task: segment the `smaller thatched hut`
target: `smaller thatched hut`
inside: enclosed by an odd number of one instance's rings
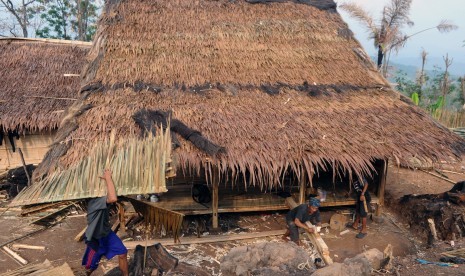
[[[60,121],[66,107],[75,101],[77,91],[79,87],[79,74],[85,62],[85,57],[91,44],[87,42],[40,39],[2,38],[0,42],[0,100],[0,173],[4,171],[21,165],[21,159],[17,149],[21,149],[26,163],[31,164],[39,163],[53,141],[53,134],[59,126]]]

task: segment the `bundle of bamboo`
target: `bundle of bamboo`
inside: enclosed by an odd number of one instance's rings
[[[173,175],[171,166],[167,166],[171,161],[171,143],[170,132],[160,128],[156,136],[149,135],[146,139],[139,140],[135,138],[116,141],[115,132],[111,133],[110,138],[96,144],[90,154],[75,166],[65,171],[57,171],[49,175],[20,193],[10,205],[15,206],[48,202],[104,196],[106,193],[106,186],[103,181],[99,181],[99,177],[104,168],[109,168],[113,173],[113,178],[117,194],[124,195],[166,192],[166,173]]]

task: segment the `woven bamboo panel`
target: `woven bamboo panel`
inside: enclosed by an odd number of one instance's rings
[[[121,140],[116,143],[115,132],[111,134],[110,139],[97,143],[89,155],[75,166],[65,171],[54,172],[41,181],[34,184],[21,192],[10,205],[14,206],[86,198],[97,197],[106,195],[106,183],[98,178],[102,173],[104,168],[110,168],[115,186],[118,195],[125,195],[166,192],[166,171],[171,169],[171,143],[170,132],[160,129],[155,137],[151,136],[141,140],[135,139]],[[167,173],[172,175],[171,170]]]

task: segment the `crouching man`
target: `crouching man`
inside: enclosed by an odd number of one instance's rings
[[[118,255],[119,266],[124,276],[128,276],[128,271],[127,250],[121,240],[111,229],[109,218],[109,213],[108,204],[116,202],[117,198],[114,184],[109,170],[105,170],[103,177],[99,177],[104,180],[105,180],[107,188],[107,195],[103,197],[93,198],[88,201],[87,214],[87,228],[85,233],[86,249],[85,253],[83,257],[82,264],[86,269],[87,275],[89,275],[98,268],[99,262],[102,256],[105,256],[108,260]]]
[[[305,223],[309,221],[314,225],[321,226],[321,221],[319,209],[320,205],[320,200],[316,198],[310,198],[308,203],[301,204],[288,212],[286,216],[286,221],[288,229],[282,238],[286,241],[289,236],[291,240],[297,244],[301,245],[299,234],[299,228],[303,229],[311,233],[316,229],[308,227]]]

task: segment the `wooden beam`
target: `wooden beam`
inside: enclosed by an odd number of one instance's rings
[[[382,167],[380,174],[380,180],[377,193],[378,201],[375,215],[378,216],[381,214],[382,207],[384,206],[384,199],[386,180],[387,176],[388,164],[388,159],[384,159]]]
[[[305,234],[309,237],[312,243],[317,249],[327,266],[333,263],[329,253],[329,248],[321,237],[319,233],[315,232],[314,233],[310,233],[306,232]],[[287,199],[286,197],[286,202],[290,208],[291,209],[292,209],[298,206],[297,204],[292,197],[288,197]],[[314,227],[313,226],[310,222],[306,222],[306,225],[310,227]]]
[[[213,175],[212,178],[212,227],[216,229],[219,225],[218,218],[218,199],[219,179],[219,174],[218,167],[214,166],[212,166]]]
[[[147,245],[152,245],[160,242],[163,246],[176,245],[198,244],[207,243],[212,243],[229,241],[233,241],[247,239],[261,238],[266,237],[283,235],[287,230],[274,230],[272,231],[268,231],[256,233],[237,234],[227,235],[220,235],[201,237],[200,238],[194,237],[184,238],[180,238],[180,242],[175,243],[172,238],[147,240]],[[126,241],[128,242],[123,242],[127,249],[134,249],[137,245],[141,245],[145,244],[145,241]]]

